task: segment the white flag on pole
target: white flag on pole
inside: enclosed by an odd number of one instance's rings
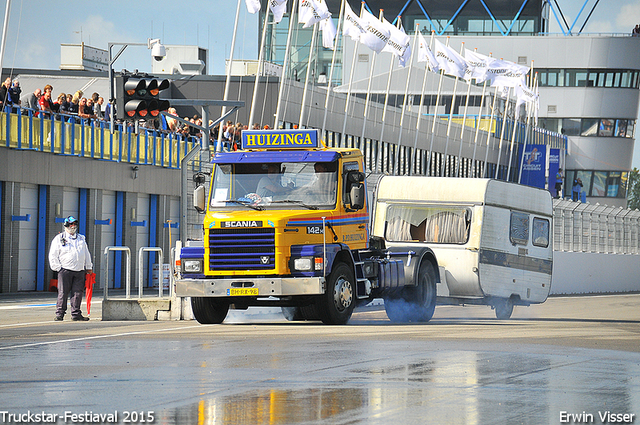
[[[254,14],[260,10],[261,6],[260,1],[258,0],[245,0],[246,6],[249,13]]]
[[[345,9],[343,27],[343,36],[348,36],[354,41],[359,42],[361,35],[365,32],[366,24],[354,13],[350,7],[348,2],[345,1]]]
[[[487,79],[491,81],[491,86],[499,86],[516,87],[520,84],[526,86],[526,76],[530,68],[526,66],[519,65],[509,61],[495,59],[487,68]]]
[[[419,39],[418,40],[419,43],[417,61],[420,62],[427,62],[429,67],[432,72],[439,72],[439,65],[433,53],[427,43],[421,32],[419,32],[418,35]]]
[[[467,62],[467,71],[465,75],[465,79],[469,81],[473,77],[476,81],[476,83],[484,82],[487,78],[487,70],[489,66],[496,59],[481,54],[471,50],[465,48],[465,58]]]
[[[515,87],[516,103],[516,120],[519,118],[520,108],[521,105],[526,103],[528,109],[532,106],[535,107],[537,100],[537,95],[534,90],[531,90],[527,87],[521,84]]]
[[[321,21],[330,17],[331,15],[324,0],[300,0],[299,9],[298,22],[304,24],[302,28],[307,28]]]
[[[368,47],[377,53],[380,53],[388,43],[390,36],[389,30],[384,26],[383,22],[367,11],[363,9],[361,19],[365,26],[365,32],[360,35],[360,42]]]
[[[274,16],[274,23],[278,23],[282,20],[283,16],[286,11],[286,4],[287,0],[269,0],[269,7],[272,12]]]
[[[443,44],[437,40],[434,40],[435,52],[435,56],[441,70],[444,70],[445,74],[456,76],[460,78],[464,78],[467,66],[465,59],[461,55],[451,48]]]
[[[328,18],[320,21],[320,30],[322,31],[323,47],[329,49],[334,50],[334,42],[337,32],[336,26],[331,18]]]
[[[390,35],[388,42],[382,50],[384,52],[388,52],[392,53],[398,57],[400,66],[405,67],[411,56],[410,37],[405,32],[403,28],[400,29],[393,25],[383,18],[383,26],[389,31]]]

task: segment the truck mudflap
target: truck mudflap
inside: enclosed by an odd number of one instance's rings
[[[176,284],[176,295],[182,297],[219,297],[242,296],[265,297],[273,296],[314,295],[323,294],[325,289],[325,277],[283,277],[261,278],[246,278],[239,276],[235,278],[205,279],[177,279]]]

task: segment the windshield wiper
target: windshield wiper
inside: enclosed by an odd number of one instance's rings
[[[238,199],[228,199],[228,200],[223,201],[227,203],[229,202],[239,204],[256,210],[261,211],[265,210],[264,206],[256,205],[252,204],[251,202]]]
[[[317,210],[318,208],[317,206],[309,205],[304,203],[304,202],[297,200],[279,200],[277,201],[273,201],[270,203],[291,203],[299,205],[312,210]]]

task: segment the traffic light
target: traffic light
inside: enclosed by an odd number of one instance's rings
[[[169,101],[159,99],[159,92],[170,87],[169,80],[156,78],[145,74],[124,74],[116,77],[116,115],[118,119],[135,121],[140,119],[149,120],[153,120],[158,118],[160,112],[165,111],[170,107]]]

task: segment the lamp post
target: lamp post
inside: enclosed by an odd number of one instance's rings
[[[109,93],[110,115],[110,129],[113,133],[115,120],[114,114],[115,108],[114,83],[114,79],[113,64],[120,56],[128,46],[145,46],[150,49],[154,60],[159,61],[163,59],[166,55],[166,48],[160,43],[160,39],[148,39],[147,43],[124,43],[110,42],[108,43],[109,63],[108,75],[109,79]],[[113,53],[113,46],[119,46],[121,47],[114,57]]]

